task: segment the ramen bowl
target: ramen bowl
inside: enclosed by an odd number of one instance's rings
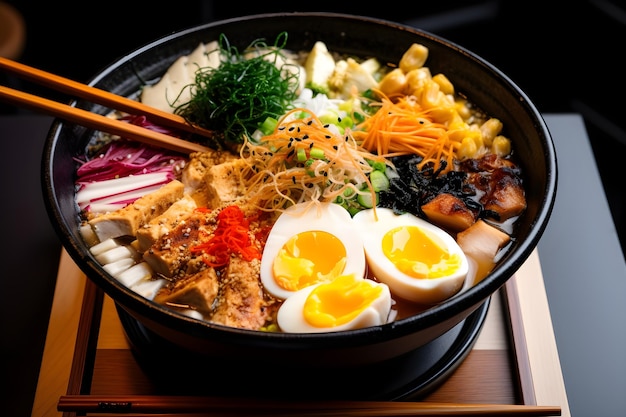
[[[200,43],[214,40],[226,33],[230,44],[245,47],[258,38],[273,39],[283,32],[289,33],[286,48],[293,50],[310,50],[317,41],[323,41],[331,51],[362,57],[375,57],[384,63],[397,63],[410,44],[419,43],[429,48],[428,66],[432,71],[445,73],[457,90],[486,112],[501,120],[511,141],[523,173],[527,207],[516,223],[512,242],[488,275],[470,288],[411,316],[385,324],[344,331],[316,333],[288,333],[256,331],[224,326],[193,318],[156,303],[134,292],[107,273],[91,253],[79,230],[79,211],[75,200],[76,158],[85,153],[85,148],[95,135],[93,130],[56,119],[48,135],[43,156],[43,192],[50,218],[66,250],[85,275],[114,300],[121,313],[130,317],[151,333],[183,350],[215,360],[233,360],[282,366],[332,367],[362,367],[394,359],[418,349],[445,334],[485,305],[493,294],[509,280],[535,248],[549,219],[555,197],[557,172],[556,157],[550,134],[541,115],[526,94],[503,73],[480,57],[460,46],[425,31],[395,23],[371,18],[330,13],[277,13],[242,17],[207,24],[172,34],[132,51],[95,76],[89,84],[123,96],[135,96],[146,82],[158,80],[178,57],[191,53]],[[104,115],[110,109],[80,101],[74,105]]]

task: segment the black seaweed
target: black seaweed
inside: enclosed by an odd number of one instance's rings
[[[419,167],[422,157],[415,155],[393,157],[391,161],[398,172],[398,177],[390,178],[390,189],[380,192],[378,206],[392,209],[398,214],[407,212],[422,218],[427,218],[421,207],[440,194],[447,193],[455,196],[462,200],[468,209],[475,213],[477,218],[489,217],[494,218],[498,217],[496,213],[484,209],[482,204],[478,200],[476,187],[467,182],[468,172],[451,170],[446,173],[442,173],[446,166],[444,160],[438,170],[434,170],[433,164],[426,164],[420,169]]]

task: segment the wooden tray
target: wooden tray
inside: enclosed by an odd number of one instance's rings
[[[559,408],[562,416],[570,416],[569,408],[538,255],[536,250],[507,284],[492,297],[488,313],[478,338],[466,358],[441,385],[420,400],[425,403],[478,404],[546,406]],[[32,416],[77,416],[86,413],[73,411],[58,412],[59,399],[70,397],[115,399],[125,396],[155,395],[154,385],[134,358],[113,301],[87,279],[64,250],[60,260],[55,293]]]

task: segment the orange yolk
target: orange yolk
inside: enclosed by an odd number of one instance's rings
[[[307,231],[291,237],[280,250],[273,264],[273,272],[275,281],[285,290],[296,291],[316,283],[333,279],[342,273],[346,264],[346,249],[341,240],[331,233],[320,231]]]
[[[401,226],[388,231],[382,239],[382,248],[385,255],[399,270],[409,276],[416,278],[439,278],[453,274],[461,265],[461,257],[456,254],[452,255],[426,232],[417,226]]]
[[[371,305],[381,296],[383,289],[370,280],[359,279],[352,274],[337,277],[331,282],[321,284],[312,291],[305,301],[303,312],[306,321],[313,326],[332,328],[350,322]]]

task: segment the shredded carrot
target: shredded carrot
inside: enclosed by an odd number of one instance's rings
[[[261,258],[261,253],[259,249],[254,246],[250,238],[249,231],[250,222],[245,217],[241,209],[235,205],[231,205],[222,209],[217,216],[217,227],[210,239],[206,242],[202,243],[191,248],[191,253],[205,253],[210,256],[203,261],[209,266],[217,268],[222,267],[228,264],[230,260],[231,254],[239,254],[244,260],[248,261]]]
[[[265,211],[282,211],[289,205],[304,202],[332,202],[349,189],[354,193],[373,193],[368,175],[373,169],[368,161],[378,161],[389,163],[386,159],[372,153],[357,145],[348,129],[343,136],[330,128],[308,109],[296,108],[285,114],[272,134],[263,137],[263,143],[256,144],[246,140],[241,150],[241,156],[248,163],[248,168],[242,172],[242,181],[246,185],[248,202]],[[368,190],[364,191],[363,183],[368,185]]]
[[[381,94],[382,98],[379,110],[360,124],[352,134],[362,147],[379,155],[388,158],[399,155],[416,154],[423,157],[422,165],[432,161],[435,169],[439,169],[442,159],[447,162],[444,172],[452,168],[455,156],[455,149],[459,146],[458,142],[450,140],[446,126],[440,123],[434,122],[428,111],[424,109],[410,96],[397,97],[393,100]]]

